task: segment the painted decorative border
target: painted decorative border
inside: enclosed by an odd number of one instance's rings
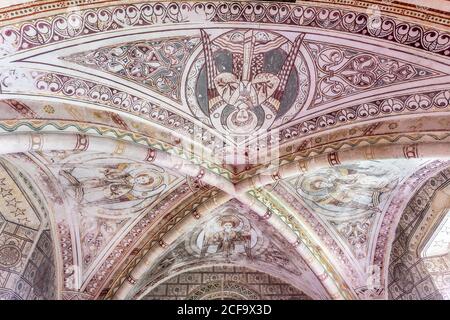
[[[10,45],[11,53],[61,41],[98,33],[126,28],[171,23],[175,24],[203,20],[214,22],[226,22],[272,24],[308,27],[319,29],[346,32],[384,40],[446,56],[450,56],[450,33],[381,15],[373,15],[336,8],[322,6],[273,3],[225,2],[176,2],[162,3],[129,4],[87,9],[80,11],[64,13],[23,23],[19,26],[5,26],[0,31],[0,43],[6,43]]]
[[[308,3],[308,5],[337,6],[353,7],[356,10],[366,10],[372,6],[376,5],[384,13],[396,16],[408,17],[412,19],[446,26],[450,25],[450,21],[447,17],[448,12],[407,3],[399,3],[393,0],[370,1],[352,0],[325,0],[305,1],[297,0],[297,3]],[[69,10],[80,7],[105,6],[113,4],[119,4],[124,1],[118,0],[75,0],[69,1],[49,0],[42,3],[24,3],[0,9],[0,17],[5,21],[16,20],[33,15],[45,14],[51,12],[57,12],[61,10]],[[141,3],[143,0],[128,0],[127,3]]]

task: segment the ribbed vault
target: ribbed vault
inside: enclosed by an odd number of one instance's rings
[[[431,279],[429,288],[448,288],[438,275],[407,281],[408,249],[417,260],[435,261],[421,253],[436,250],[437,229],[445,230],[443,214],[433,199],[447,204],[448,192],[429,194],[427,187],[447,172],[450,162],[450,45],[448,12],[433,7],[415,6],[406,1],[363,1],[345,6],[332,1],[264,2],[222,2],[81,1],[74,7],[67,1],[17,2],[0,8],[0,211],[0,294],[8,298],[79,299],[224,298],[370,299],[405,298],[423,279]],[[408,238],[423,218],[429,234]],[[24,211],[14,211],[10,190]],[[411,216],[420,214],[420,218],[409,225]],[[428,299],[431,294],[411,296]]]

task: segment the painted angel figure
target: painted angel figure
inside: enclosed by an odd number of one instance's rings
[[[155,195],[163,191],[165,187],[162,175],[158,172],[150,170],[145,170],[133,164],[125,163],[101,167],[91,166],[79,166],[68,169],[62,169],[59,173],[68,182],[71,187],[66,191],[70,196],[75,199],[80,206],[105,209],[105,212],[114,214],[124,210],[129,214],[134,213],[142,209],[148,201]]]
[[[205,57],[208,107],[211,121],[216,128],[226,128],[230,134],[247,135],[253,133],[255,129],[267,129],[275,119],[280,108],[280,102],[285,92],[287,83],[290,76],[303,39],[304,34],[299,35],[295,40],[283,64],[277,73],[264,71],[264,54],[279,47],[287,41],[282,36],[272,41],[258,37],[257,32],[252,30],[237,32],[229,38],[216,38],[212,44],[207,33],[201,29],[201,36]],[[213,52],[213,45],[232,53],[232,70],[227,71],[219,70],[216,64],[215,56]]]
[[[245,230],[238,230],[238,227],[241,223],[239,219],[234,216],[222,216],[219,220],[219,231],[205,234],[201,251],[200,257],[204,257],[210,246],[215,245],[217,246],[216,252],[221,253],[228,259],[236,251],[236,244],[242,244],[246,253],[247,257],[252,258],[251,249],[251,234]]]

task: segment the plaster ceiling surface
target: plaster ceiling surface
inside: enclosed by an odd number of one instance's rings
[[[224,2],[87,1],[80,0],[75,7],[70,1],[4,1],[0,6],[0,240],[0,291],[6,298],[111,299],[201,299],[238,298],[321,299],[384,299],[394,297],[388,291],[391,250],[414,194],[450,165],[450,18],[446,1],[370,1]],[[432,218],[425,255],[442,255],[448,251],[448,218]],[[440,216],[448,208],[448,193],[442,193]],[[56,279],[54,283],[41,275],[50,269]],[[24,291],[24,286],[41,288],[33,295]],[[36,262],[32,250],[45,257]],[[24,272],[32,267],[40,272]]]

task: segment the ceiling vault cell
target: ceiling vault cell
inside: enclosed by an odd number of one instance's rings
[[[244,1],[183,1],[175,2],[78,0],[76,7],[69,1],[41,1],[13,0],[0,4],[0,275],[0,298],[24,299],[448,299],[448,187],[450,159],[450,15],[444,1],[361,1],[345,4],[330,0],[285,2]]]

